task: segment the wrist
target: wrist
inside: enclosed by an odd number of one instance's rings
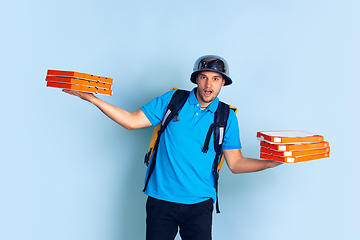
[[[99,99],[100,98],[98,98],[93,94],[89,94],[85,100],[89,101],[91,103],[96,105],[96,104]]]

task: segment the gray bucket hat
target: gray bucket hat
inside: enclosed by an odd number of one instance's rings
[[[214,55],[206,55],[197,59],[194,65],[193,72],[190,79],[191,81],[192,82],[196,84],[196,78],[199,72],[208,71],[220,73],[224,78],[225,82],[224,86],[229,85],[233,82],[229,76],[229,67],[226,61],[226,60],[221,57]]]

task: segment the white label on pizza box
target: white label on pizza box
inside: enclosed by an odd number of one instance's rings
[[[281,151],[285,151],[286,150],[286,146],[279,146],[279,150]]]
[[[284,152],[284,156],[287,157],[291,157],[292,156],[292,152],[290,151],[286,151],[288,152]]]

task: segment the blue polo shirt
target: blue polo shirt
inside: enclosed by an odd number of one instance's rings
[[[193,204],[201,202],[211,198],[216,201],[216,191],[214,186],[213,163],[215,155],[213,133],[210,140],[209,149],[207,153],[203,153],[202,150],[209,126],[214,122],[214,115],[220,99],[216,98],[204,111],[200,109],[201,105],[196,98],[195,93],[193,89],[183,107],[179,112],[179,121],[175,122],[171,121],[162,135],[160,139],[158,153],[155,168],[151,176],[145,193],[149,196],[162,200],[179,203],[188,204]],[[141,109],[154,127],[162,121],[168,105],[175,90],[172,90],[144,105]],[[241,148],[238,123],[237,118],[234,112],[230,111],[226,129],[222,149],[237,149]]]

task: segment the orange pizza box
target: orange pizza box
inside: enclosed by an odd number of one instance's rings
[[[261,141],[260,144],[261,147],[263,147],[279,151],[295,151],[304,150],[317,149],[321,149],[329,147],[329,143],[325,141],[317,143],[297,144],[273,144],[265,141]]]
[[[51,82],[55,82],[64,83],[73,84],[85,86],[95,87],[97,82],[93,81],[86,80],[74,78],[68,77],[49,76],[48,76],[47,75],[45,80]]]
[[[111,78],[103,77],[89,74],[71,71],[55,70],[51,70],[49,69],[47,73],[47,75],[54,76],[71,77],[81,79],[89,80],[106,83],[111,84],[113,83],[113,79]]]
[[[84,86],[73,84],[56,82],[52,82],[48,81],[47,83],[47,87],[52,87],[56,88],[69,89],[73,90],[86,92],[103,94],[108,95],[112,95],[112,90],[103,89],[95,88],[97,87]]]
[[[311,133],[299,130],[282,130],[278,131],[263,131],[257,132],[257,136],[260,141],[266,141],[271,143],[280,144],[280,143],[285,144],[303,143],[307,143],[322,142],[323,140],[323,136],[318,135]]]
[[[112,90],[105,89],[99,88],[97,88],[97,93],[102,94],[108,95],[112,95]]]
[[[98,82],[94,81],[81,79],[69,77],[54,76],[50,76],[48,75],[45,80],[47,81],[56,82],[73,84],[85,86],[89,86],[94,87],[101,88],[109,90],[111,89],[111,84]]]
[[[329,153],[330,151],[330,147],[322,149],[303,150],[299,151],[278,151],[267,148],[261,147],[261,152],[272,155],[276,156],[291,157],[296,157],[312,155],[325,153]]]
[[[111,90],[112,84],[100,82],[97,82],[96,87],[103,89],[110,90]]]
[[[326,153],[310,155],[304,156],[292,157],[276,156],[260,152],[260,158],[263,159],[271,160],[276,161],[287,163],[294,163],[307,161],[320,159],[329,157],[330,153]]]

